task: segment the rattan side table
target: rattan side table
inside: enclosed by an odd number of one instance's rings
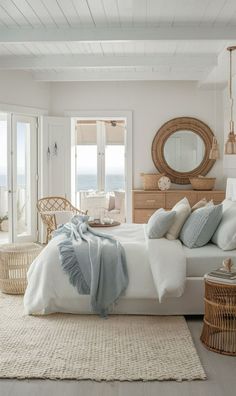
[[[200,339],[207,348],[213,351],[223,354],[236,356],[236,284],[231,284],[215,283],[205,280],[205,311],[203,329]]]

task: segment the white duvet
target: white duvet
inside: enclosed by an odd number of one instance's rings
[[[163,238],[150,240],[146,237],[145,225],[133,224],[123,224],[123,225],[109,229],[109,233],[119,240],[124,247],[126,254],[129,278],[129,283],[125,293],[124,298],[155,299],[161,301],[166,297],[179,297],[183,294],[186,275],[186,261],[180,241],[170,241]],[[58,249],[57,245],[59,241],[63,239],[63,236],[58,236],[49,243],[32,264],[28,272],[28,284],[24,298],[25,313],[30,314],[45,314],[57,312],[80,313],[81,309],[89,300],[89,296],[79,295],[77,291],[69,282],[67,274],[63,272],[60,262]],[[104,229],[98,229],[102,232]]]

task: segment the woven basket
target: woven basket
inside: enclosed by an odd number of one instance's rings
[[[41,246],[34,243],[26,243],[24,244],[7,244],[0,246],[0,289],[3,293],[12,294],[24,294],[27,284],[27,272],[29,267],[33,261],[39,254],[42,249]]]
[[[159,179],[164,175],[162,174],[149,174],[141,173],[140,175],[142,179],[143,189],[146,190],[159,190],[158,183]]]
[[[193,178],[189,178],[191,184],[194,190],[211,190],[214,188],[215,184],[215,182],[216,178],[199,177],[195,177]]]

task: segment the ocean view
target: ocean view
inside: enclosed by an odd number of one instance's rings
[[[112,175],[107,175],[105,179],[105,190],[106,192],[121,189],[125,189],[125,180],[123,175],[118,175],[110,174]],[[97,190],[97,179],[96,175],[78,175],[77,178],[77,191],[84,190],[88,190],[90,189]]]
[[[96,175],[78,175],[77,178],[77,191],[84,190],[88,190],[90,189],[97,190],[97,179]],[[105,183],[106,187],[105,190],[108,191],[113,191],[119,189],[124,189],[125,187],[125,180],[123,175],[117,175],[111,174],[106,176]],[[6,175],[0,175],[0,186],[7,186],[7,179]],[[18,175],[18,186],[24,186],[25,184],[25,179],[24,175]]]
[[[25,186],[25,176],[23,175],[18,175],[17,178],[17,182],[18,186],[22,186],[21,187]],[[6,187],[7,185],[7,176],[5,175],[0,175],[0,187],[2,186]]]

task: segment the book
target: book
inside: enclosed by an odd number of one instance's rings
[[[209,276],[225,279],[232,280],[236,279],[236,273],[235,275],[231,274],[216,273],[212,272],[209,274],[208,274]]]
[[[220,278],[209,276],[206,274],[204,278],[209,281],[215,283],[225,284],[230,285],[235,285],[236,287],[236,279],[232,280],[221,278]]]
[[[230,272],[226,270],[223,268],[219,268],[219,269],[211,271],[210,273],[206,274],[207,276],[224,279],[231,280],[236,280],[236,271]]]

